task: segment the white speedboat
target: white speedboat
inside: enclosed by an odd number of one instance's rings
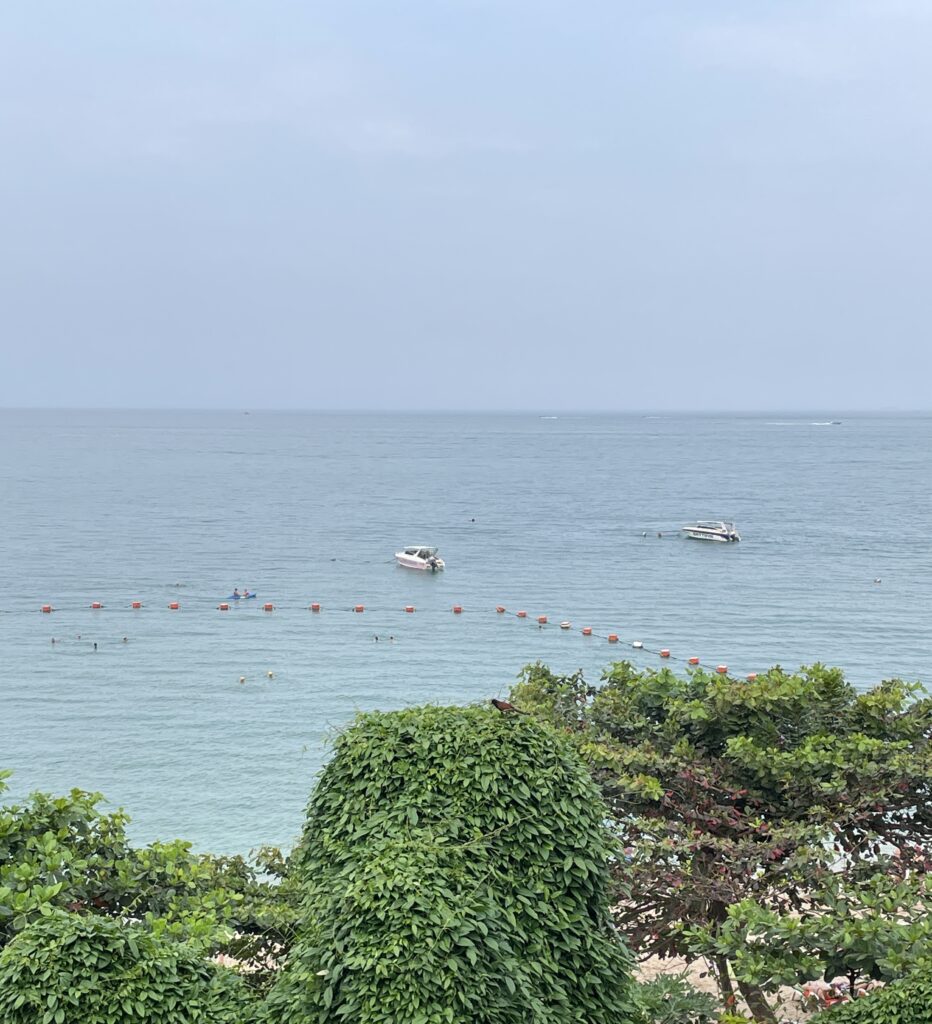
[[[740,541],[740,536],[737,531],[734,523],[722,521],[700,521],[683,526],[682,531],[690,538],[709,541],[722,542],[735,542]]]
[[[435,572],[445,569],[445,563],[439,556],[435,547],[421,546],[410,546],[394,554],[398,564],[404,567]]]

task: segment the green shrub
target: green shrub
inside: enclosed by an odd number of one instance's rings
[[[911,974],[853,1002],[822,1012],[817,1019],[828,1024],[932,1024],[932,964],[927,963]]]
[[[265,991],[277,973],[277,963],[288,955],[301,892],[289,876],[289,862],[273,847],[258,851],[253,861],[193,852],[190,844],[180,840],[153,843],[143,849],[131,846],[124,831],[129,818],[121,811],[107,813],[100,809],[101,795],[75,789],[63,797],[34,792],[23,803],[0,805],[0,948],[33,922],[43,919],[56,909],[122,919],[144,920],[158,936],[197,943],[203,948],[249,962],[253,968],[247,976],[250,986]],[[0,770],[0,796],[4,792],[7,772]]]
[[[636,986],[635,994],[644,1016],[645,1024],[714,1024],[718,1019],[718,1001],[708,993],[699,991],[684,978],[678,975],[666,974]]]
[[[249,999],[244,985],[231,971],[215,966],[184,945],[157,939],[145,926],[99,917],[64,913],[59,910],[23,929],[0,953],[0,1019],[5,1024],[191,1024],[240,1024],[245,1018]]]
[[[606,894],[608,849],[602,824],[606,813],[588,773],[563,737],[528,717],[478,708],[425,708],[363,715],[342,737],[311,799],[304,838],[295,858],[306,889],[305,927],[284,976],[269,1000],[269,1019],[275,1022],[381,1024],[622,1024],[641,1019],[632,994],[628,954],[610,924]]]

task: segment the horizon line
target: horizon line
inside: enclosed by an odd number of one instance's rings
[[[164,405],[117,406],[65,405],[53,406],[31,405],[14,406],[0,405],[0,412],[122,412],[126,413],[163,412],[253,414],[286,414],[293,413],[339,415],[379,414],[384,415],[491,415],[584,416],[643,415],[664,416],[702,415],[763,416],[773,415],[802,416],[816,415],[841,416],[901,415],[911,416],[932,414],[932,408],[907,408],[885,407],[851,408],[806,407],[792,408],[650,408],[613,409],[555,408],[481,408],[471,407],[449,408],[346,407],[276,406],[210,406]]]

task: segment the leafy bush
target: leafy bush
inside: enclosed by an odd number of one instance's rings
[[[185,945],[157,939],[146,927],[95,916],[85,916],[57,911],[23,929],[0,953],[0,1019],[6,1024],[130,1024],[135,1021],[159,1024],[240,1024],[244,1019],[248,997],[244,984],[230,971],[211,964]]]
[[[640,1019],[631,989],[628,954],[611,927],[606,893],[608,849],[602,827],[605,809],[587,772],[562,737],[528,717],[475,708],[424,707],[390,714],[366,714],[342,735],[314,793],[296,863],[306,889],[305,928],[282,979],[269,999],[269,1020],[306,1024],[327,1022],[431,1024],[622,1024]]]
[[[128,819],[120,811],[104,815],[96,808],[101,796],[73,789],[68,796],[54,797],[44,794],[33,794],[26,803],[0,807],[0,948],[30,922],[39,918],[54,906],[61,908],[77,903],[96,910],[111,906],[115,901],[113,887],[114,863],[126,857],[128,850],[124,829]],[[0,771],[0,793],[5,787],[3,780],[9,773]]]
[[[684,978],[678,975],[667,974],[659,976],[636,987],[635,996],[643,1012],[645,1024],[714,1024],[718,1019],[717,1013],[718,1001],[710,994],[699,991]]]
[[[35,793],[22,803],[0,806],[0,948],[29,924],[58,909],[110,917],[144,919],[158,936],[195,941],[210,950],[250,963],[249,984],[266,989],[290,943],[296,917],[299,891],[289,877],[289,864],[276,849],[260,850],[254,865],[241,857],[220,857],[192,852],[191,844],[178,840],[137,848],[130,845],[124,831],[129,818],[121,811],[106,813],[100,809],[101,795],[74,789],[66,797]],[[9,772],[0,772],[1,794]]]
[[[903,979],[891,983],[883,988],[857,1000],[819,1014],[817,1020],[826,1024],[932,1024],[932,966],[928,963]]]

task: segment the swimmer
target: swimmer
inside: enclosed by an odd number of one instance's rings
[[[242,676],[239,678],[239,682],[242,686],[246,682],[246,678]]]
[[[270,670],[268,671],[267,672],[267,677],[271,680],[274,676],[273,672]]]
[[[874,584],[879,584],[882,582],[881,579],[882,578],[876,578],[873,580]]]
[[[390,635],[389,637],[389,641],[393,643],[395,639],[393,635]]]
[[[93,650],[97,652],[98,646],[97,642],[93,642]]]
[[[123,635],[122,640],[123,643],[127,643],[128,641],[128,639],[125,635],[124,637]]]
[[[56,642],[56,640],[53,636],[51,639],[51,644],[53,644],[53,646]]]
[[[378,635],[374,635],[373,640],[374,638],[374,642],[378,642],[379,641],[379,637]]]

